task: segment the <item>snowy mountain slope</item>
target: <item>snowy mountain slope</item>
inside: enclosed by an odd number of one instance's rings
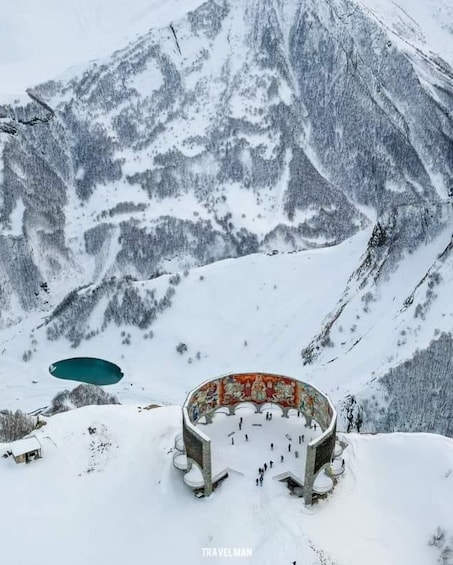
[[[58,359],[79,355],[104,357],[119,364],[125,373],[123,381],[107,388],[123,402],[149,402],[180,403],[191,388],[211,376],[234,371],[261,370],[293,375],[315,383],[331,395],[340,413],[340,429],[347,430],[345,400],[352,395],[358,403],[363,420],[362,429],[371,431],[424,430],[451,435],[451,381],[450,377],[452,305],[449,299],[451,284],[448,248],[433,266],[430,259],[445,250],[449,236],[447,231],[428,245],[405,256],[396,270],[388,272],[386,280],[360,288],[361,280],[349,277],[364,260],[363,251],[370,236],[369,232],[362,233],[338,246],[293,254],[253,255],[192,270],[178,280],[168,276],[145,282],[129,282],[122,292],[130,315],[128,320],[119,320],[103,331],[105,302],[118,291],[115,286],[101,294],[92,288],[86,289],[88,310],[79,301],[72,304],[53,322],[43,326],[40,316],[30,317],[4,333],[2,345],[2,408],[33,410],[47,405],[56,393],[75,384],[58,381],[48,373],[48,366]],[[442,340],[434,355],[428,350],[421,364],[393,376],[393,369],[412,357],[414,351],[426,349],[443,332]],[[303,365],[299,345],[309,342],[323,324],[331,329],[313,342],[319,349],[312,363]],[[77,334],[85,336],[75,353],[70,341],[63,338],[48,340],[56,326],[65,329],[70,340]],[[157,315],[151,327],[135,327],[133,316],[144,316]],[[168,289],[175,290],[165,308],[153,306],[153,301],[169,296]],[[420,280],[430,268],[429,274],[413,294],[413,280]],[[175,349],[181,342],[187,345],[187,353],[179,354]],[[154,294],[151,302],[146,302],[150,291]],[[392,380],[385,377],[390,369]]]
[[[58,383],[28,388],[30,370],[41,377],[54,356],[86,352],[112,357],[112,342],[130,365],[132,381],[163,399],[181,398],[189,383],[243,365],[304,375],[324,386],[339,403],[347,394],[361,394],[365,401],[375,390],[369,382],[428,346],[441,331],[450,333],[450,261],[437,262],[450,240],[453,167],[453,83],[447,67],[418,45],[424,56],[394,36],[398,31],[387,12],[376,12],[375,6],[343,1],[317,2],[212,0],[203,4],[167,3],[158,27],[138,37],[121,50],[28,91],[28,102],[0,106],[0,265],[2,352],[10,367],[0,377],[9,387],[3,402],[11,406],[17,398],[46,404]],[[332,272],[300,268],[298,256],[289,255],[282,274],[278,257],[265,257],[266,279],[279,286],[289,278],[281,317],[275,312],[279,307],[267,293],[249,312],[264,273],[255,269],[252,253],[284,252],[330,246]],[[192,303],[183,290],[196,270],[178,286],[179,277],[160,276],[228,259],[249,256],[242,273],[234,274],[235,286],[217,280],[208,301],[202,292]],[[180,325],[189,333],[199,312],[206,312],[206,324],[191,359],[173,358]],[[101,1],[88,25],[117,27],[124,4],[116,3],[106,21]],[[339,244],[365,229],[354,241],[354,259],[338,267],[344,256]],[[236,338],[248,311],[249,331],[261,339]],[[124,25],[146,25],[147,19],[132,21],[143,7],[138,1]],[[299,303],[298,284],[287,273],[294,260],[305,299]],[[414,429],[449,430],[426,422],[423,415]],[[443,372],[441,388],[451,391],[449,372]],[[437,284],[440,271],[439,299],[434,300],[429,285]],[[425,32],[426,47],[436,53],[433,37]],[[382,402],[393,403],[396,394],[381,393]],[[159,333],[171,318],[167,342]],[[80,37],[84,25],[75,23],[74,36]],[[88,15],[81,3],[72,5]],[[330,293],[320,296],[321,285]],[[420,324],[420,307],[426,318]],[[449,54],[436,52],[446,61]],[[236,299],[242,291],[247,300]]]
[[[151,559],[157,562],[198,564],[203,561],[202,547],[252,547],[252,557],[230,561],[265,564],[292,562],[342,564],[434,565],[452,542],[453,524],[451,515],[453,454],[452,441],[438,436],[419,434],[398,434],[370,437],[348,435],[349,447],[345,450],[346,472],[329,498],[307,509],[300,499],[291,497],[283,484],[266,477],[262,488],[255,488],[254,469],[246,476],[231,475],[208,500],[197,500],[183,483],[181,474],[172,467],[172,452],[175,434],[180,430],[180,408],[174,407],[140,410],[136,406],[120,407],[85,407],[54,417],[37,433],[43,443],[43,459],[17,467],[11,459],[0,459],[0,493],[3,511],[0,518],[2,556],[13,565],[23,563],[24,529],[27,536],[27,552],[32,548],[36,565],[65,562],[69,565],[79,563],[137,563]],[[428,545],[439,527],[445,536],[434,546]],[[267,454],[256,451],[257,467]],[[88,434],[88,427],[97,428],[94,434]],[[211,558],[212,563],[219,563],[225,559]]]
[[[65,83],[52,82],[35,89],[34,101],[23,108],[3,107],[3,145],[2,220],[5,233],[23,231],[23,235],[7,237],[5,247],[18,246],[28,281],[26,288],[13,288],[8,272],[9,256],[5,252],[3,312],[8,311],[8,297],[15,293],[25,311],[36,308],[40,282],[46,282],[50,292],[44,299],[53,306],[62,298],[55,286],[63,286],[68,290],[103,277],[131,275],[144,280],[167,268],[169,258],[176,258],[173,269],[275,248],[284,250],[337,243],[367,223],[354,202],[374,207],[379,214],[402,204],[420,206],[444,198],[451,185],[450,141],[451,119],[419,81],[414,66],[395,48],[386,46],[386,32],[359,10],[345,24],[328,5],[307,2],[295,11],[290,1],[279,5],[271,3],[209,2],[172,25],[146,34],[127,48],[86,69],[82,76]],[[433,85],[439,78],[435,66],[430,75]],[[434,231],[440,217],[435,213],[432,220]],[[407,88],[412,92],[410,105],[406,99]],[[12,220],[20,221],[22,211],[22,230]]]
[[[108,55],[126,44],[136,36],[147,32],[149,28],[164,26],[201,4],[203,0],[164,0],[166,2],[137,0],[130,2],[122,0],[68,0],[63,3],[56,0],[44,0],[38,4],[30,0],[15,0],[14,3],[5,3],[2,7],[2,17],[0,23],[0,71],[2,78],[0,85],[0,103],[9,100],[25,98],[25,90],[41,82],[49,80],[66,72],[73,73],[93,59]]]
[[[19,324],[4,331],[2,344],[2,407],[32,410],[47,405],[57,392],[74,384],[56,379],[49,374],[47,367],[58,359],[80,355],[103,357],[119,364],[125,374],[125,379],[107,389],[118,396],[121,402],[147,402],[182,403],[188,391],[209,377],[228,372],[260,369],[306,377],[307,373],[300,360],[300,343],[309,339],[316,332],[320,322],[336,304],[351,272],[358,263],[370,233],[361,233],[336,247],[277,255],[256,254],[233,260],[227,260],[192,270],[178,281],[167,275],[150,281],[128,282],[127,309],[130,315],[146,312],[132,292],[146,300],[147,293],[153,291],[156,299],[166,295],[168,287],[174,290],[169,306],[157,314],[150,331],[147,327],[136,327],[133,318],[110,324],[103,332],[99,331],[104,323],[103,309],[110,296],[95,295],[96,288],[86,288],[86,295],[99,304],[85,312],[77,301],[47,326],[43,325],[40,315],[30,316]],[[78,332],[86,337],[75,351],[68,339],[48,339],[48,330],[65,321],[69,338]],[[180,342],[188,346],[187,353],[180,355],[175,349]],[[24,354],[30,357],[25,363],[22,359]],[[107,292],[116,293],[116,287]]]
[[[438,59],[440,65],[447,63],[446,70],[453,65],[453,46],[451,38],[453,31],[453,8],[450,2],[443,0],[425,0],[421,2],[416,2],[409,0],[361,0],[360,4],[366,6],[377,19],[393,32],[394,36],[401,46],[405,45],[409,52],[415,49],[430,58]]]

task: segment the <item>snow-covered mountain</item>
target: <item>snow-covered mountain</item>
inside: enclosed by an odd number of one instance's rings
[[[372,1],[211,0],[207,2],[134,3],[132,11],[118,0],[114,3],[71,2],[58,30],[73,47],[57,54],[47,83],[42,74],[16,102],[5,95],[0,106],[0,298],[4,372],[0,378],[9,387],[4,402],[45,403],[58,383],[41,386],[46,365],[58,354],[93,352],[131,365],[131,380],[157,396],[180,399],[197,378],[247,363],[250,368],[284,368],[324,385],[338,403],[346,402],[344,425],[356,425],[358,412],[367,430],[413,429],[452,433],[451,336],[451,236],[453,177],[453,77],[451,51],[451,8],[447,2],[393,3]],[[23,0],[25,19],[9,12],[9,34],[1,41],[16,40],[15,25],[34,22],[32,4]],[[40,53],[28,48],[29,35],[13,58],[24,70]],[[191,364],[173,352],[177,342],[190,339],[195,343]],[[40,384],[24,393],[31,372],[38,372]],[[40,43],[43,53],[56,53],[51,39]],[[55,2],[44,5],[57,21]],[[326,269],[311,268],[320,256]],[[256,292],[266,283],[277,292]],[[58,76],[64,62],[75,67]],[[4,55],[2,69],[12,63]]]

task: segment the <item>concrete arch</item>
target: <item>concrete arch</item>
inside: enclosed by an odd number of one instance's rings
[[[254,413],[259,413],[261,407],[259,406],[255,403],[251,401],[245,401],[235,405],[232,407],[233,411],[232,413],[236,414],[236,413],[242,409],[248,409],[246,408],[253,409]]]

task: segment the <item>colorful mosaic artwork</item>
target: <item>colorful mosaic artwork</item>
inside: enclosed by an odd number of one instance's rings
[[[258,404],[262,404],[268,402],[274,402],[286,407],[293,407],[297,401],[297,388],[296,381],[286,377],[266,374],[255,373],[251,374],[230,375],[222,379],[220,383],[220,405],[229,405],[248,401]]]
[[[189,416],[192,422],[196,422],[199,418],[221,406],[219,402],[218,385],[219,387],[219,379],[208,382],[203,385],[194,393],[189,406]]]
[[[331,406],[324,396],[318,391],[309,385],[300,383],[299,386],[299,395],[300,401],[299,406],[299,410],[303,413],[315,419],[324,430],[329,426],[333,414]]]
[[[332,409],[324,396],[311,386],[285,376],[259,373],[229,375],[206,383],[195,392],[190,400],[189,407],[189,415],[192,422],[197,422],[199,418],[222,406],[233,406],[243,402],[251,402],[257,405],[273,402],[284,408],[294,408],[315,419],[324,430],[328,427],[332,416]]]

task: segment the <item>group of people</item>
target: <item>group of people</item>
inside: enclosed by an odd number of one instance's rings
[[[269,465],[266,463],[258,469],[259,474],[256,480],[256,486],[262,486],[264,478],[264,475],[268,468],[272,468],[274,462],[270,459]],[[300,444],[305,443],[305,434],[298,435],[298,443]],[[266,420],[268,421],[272,420],[272,412],[267,411],[265,415]],[[240,417],[238,426],[240,431],[242,431],[243,417]],[[290,440],[287,447],[289,453],[291,453],[292,444]],[[270,448],[272,452],[274,449],[274,443],[270,442]],[[308,426],[312,429],[316,430],[316,424]],[[248,434],[244,434],[245,441],[249,441]],[[284,457],[282,454],[280,457],[280,462],[283,463],[284,461]],[[231,444],[234,445],[234,437],[231,437]],[[302,412],[298,411],[296,416],[300,417]],[[295,451],[295,456],[297,457],[299,453]],[[288,439],[292,440],[288,434],[287,434]]]
[[[262,468],[261,466],[258,470],[259,474],[258,478],[256,478],[256,486],[260,485],[261,487],[263,482],[264,477],[264,473],[268,470],[268,466],[271,470],[273,466],[273,462],[271,459],[269,462],[269,467],[265,462]]]

